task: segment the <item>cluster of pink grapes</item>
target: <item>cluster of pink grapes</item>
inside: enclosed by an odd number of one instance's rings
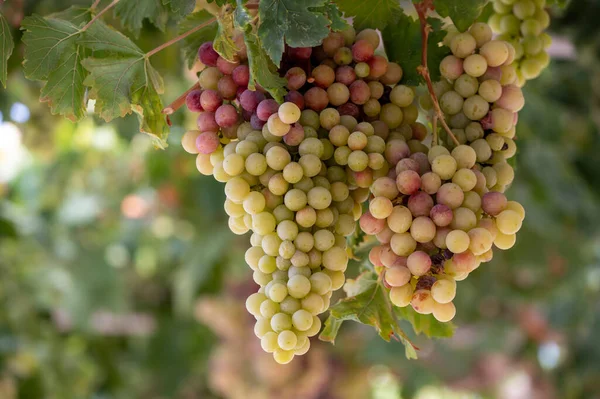
[[[381,45],[378,32],[368,28],[357,33],[353,28],[331,33],[320,46],[312,48],[286,48],[280,70],[289,91],[280,105],[263,88],[249,89],[250,72],[241,53],[238,62],[229,62],[217,54],[209,42],[201,46],[198,59],[206,66],[199,77],[199,88],[187,96],[188,109],[198,113],[197,130],[187,132],[182,139],[183,148],[197,156],[197,170],[225,184],[225,209],[231,230],[237,234],[252,233],[246,260],[260,289],[248,298],[246,308],[256,319],[255,332],[264,350],[273,354],[276,362],[287,363],[308,351],[311,337],[318,333],[322,324],[318,316],[329,308],[332,293],[344,285],[349,255],[346,238],[354,234],[358,222],[362,230],[380,242],[370,251],[370,260],[383,277],[393,304],[402,307],[410,305],[419,313],[431,314],[440,321],[450,321],[455,313],[456,281],[462,280],[482,263],[492,259],[492,245],[505,250],[512,246],[525,214],[517,202],[508,201],[502,192],[513,179],[513,170],[505,161],[517,150],[513,142],[516,113],[522,106],[522,93],[501,69],[510,67],[514,51],[505,42],[491,40],[491,30],[486,24],[475,24],[469,32],[448,38],[453,54],[440,65],[445,81],[435,84],[441,103],[460,145],[433,143],[427,126],[416,121],[420,115],[414,88],[401,84],[403,68],[375,52]],[[421,105],[427,110],[429,103],[421,98]]]

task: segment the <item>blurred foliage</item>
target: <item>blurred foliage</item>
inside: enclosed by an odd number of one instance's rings
[[[194,158],[184,153],[177,144],[186,126],[193,123],[183,111],[173,116],[174,127],[168,151],[153,151],[147,138],[138,136],[135,118],[126,118],[108,126],[90,118],[76,125],[50,115],[47,106],[38,102],[39,85],[24,81],[20,65],[22,49],[17,47],[9,65],[9,90],[0,90],[0,111],[7,122],[16,101],[28,105],[29,121],[17,124],[23,135],[21,172],[8,183],[0,183],[0,398],[89,398],[250,398],[249,386],[257,398],[286,397],[282,389],[299,380],[314,391],[303,391],[303,398],[399,398],[416,398],[600,399],[600,235],[600,117],[600,35],[594,18],[600,11],[594,0],[572,2],[563,13],[554,12],[553,31],[577,43],[577,56],[556,59],[547,72],[526,86],[527,105],[520,116],[517,177],[510,194],[527,208],[527,219],[514,249],[502,253],[460,285],[455,337],[443,341],[415,335],[408,322],[401,325],[419,349],[420,360],[407,361],[402,343],[382,341],[372,329],[345,322],[333,346],[320,343],[301,370],[272,367],[252,345],[256,343],[242,308],[249,272],[242,258],[248,239],[234,237],[227,229],[221,185],[196,173]],[[153,63],[166,77],[167,103],[188,87],[185,63],[174,48],[158,55]],[[55,0],[12,2],[11,12],[5,12],[17,41],[19,16],[56,11],[65,5]],[[145,21],[137,45],[146,50],[174,35],[174,26],[167,25],[164,33]],[[0,173],[7,164],[5,138],[0,133]]]

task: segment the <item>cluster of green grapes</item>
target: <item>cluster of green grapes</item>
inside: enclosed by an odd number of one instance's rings
[[[369,211],[360,218],[360,226],[365,233],[376,236],[381,245],[373,248],[370,254],[370,261],[380,269],[390,290],[391,303],[400,307],[411,305],[418,313],[431,314],[439,321],[447,322],[455,316],[456,310],[452,302],[456,294],[456,282],[464,279],[482,263],[490,261],[493,256],[492,248],[508,249],[513,246],[525,215],[523,207],[515,201],[508,201],[503,193],[514,178],[514,171],[506,161],[517,153],[514,138],[518,112],[524,105],[524,97],[517,84],[517,71],[513,63],[515,52],[511,44],[501,40],[494,40],[491,28],[485,23],[474,23],[466,33],[450,32],[444,41],[453,52],[440,63],[440,71],[444,79],[433,86],[445,118],[451,127],[453,138],[446,134],[444,146],[434,142],[431,147],[409,146],[388,176],[377,179],[371,187],[372,198],[369,202]],[[434,106],[428,92],[419,102],[426,111]]]
[[[550,58],[546,50],[551,46],[551,37],[544,31],[550,26],[550,17],[545,8],[547,0],[493,0],[494,12],[490,18],[489,23],[493,30],[499,34],[498,39],[505,40],[511,44],[515,50],[514,61],[517,74],[517,84],[522,87],[527,80],[535,79],[549,64]]]
[[[318,315],[328,310],[332,293],[344,284],[348,257],[346,237],[353,234],[373,181],[388,174],[390,165],[395,165],[402,153],[410,150],[406,140],[415,148],[427,134],[425,126],[416,122],[418,111],[412,89],[398,84],[403,74],[400,66],[374,53],[380,42],[379,34],[370,28],[357,33],[351,28],[343,32],[332,32],[318,48],[287,48],[280,72],[286,77],[289,91],[281,106],[260,89],[249,90],[246,64],[225,62],[207,42],[200,48],[199,57],[206,67],[199,77],[200,88],[188,94],[187,105],[191,111],[198,112],[198,130],[185,133],[182,143],[187,152],[198,154],[196,163],[199,171],[225,183],[226,202],[225,209],[229,217],[229,226],[235,234],[252,233],[246,259],[260,290],[247,299],[247,309],[256,319],[255,331],[264,350],[272,353],[277,362],[286,363],[308,351],[311,337],[319,332],[321,325]],[[389,129],[402,129],[402,140],[391,134]]]

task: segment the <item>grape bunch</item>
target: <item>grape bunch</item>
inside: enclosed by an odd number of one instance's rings
[[[506,161],[516,153],[515,128],[518,113],[524,105],[524,97],[517,83],[516,68],[513,64],[515,52],[511,44],[501,40],[494,40],[491,28],[485,23],[475,23],[466,33],[451,30],[444,41],[453,52],[440,63],[440,72],[444,79],[434,85],[434,91],[454,137],[446,134],[444,146],[433,141],[431,148],[407,145],[402,153],[396,151],[399,159],[388,176],[377,179],[372,185],[368,211],[360,218],[360,226],[365,233],[376,236],[380,244],[370,251],[370,262],[379,267],[390,290],[391,303],[400,307],[411,305],[417,313],[431,314],[441,322],[451,321],[457,311],[452,303],[456,293],[456,281],[463,280],[482,263],[490,261],[493,256],[492,246],[506,250],[513,246],[525,215],[523,207],[516,202],[508,200],[503,193],[514,178],[514,171]],[[424,110],[430,110],[433,105],[429,93],[419,100]]]
[[[401,84],[403,69],[380,54],[380,35],[372,29],[331,32],[317,48],[286,48],[279,71],[289,89],[281,105],[259,86],[253,87],[243,51],[236,62],[225,61],[208,42],[199,47],[199,59],[205,66],[199,77],[199,87],[187,95],[188,110],[198,113],[196,130],[187,132],[181,141],[185,150],[196,155],[197,170],[225,184],[225,210],[229,217],[229,227],[236,235],[251,233],[246,259],[259,289],[246,300],[246,308],[256,319],[254,331],[263,349],[282,365],[309,351],[310,339],[321,330],[319,315],[328,310],[333,292],[343,286],[350,253],[346,238],[354,234],[358,224],[370,241],[378,241],[368,256],[387,287],[393,305],[403,307],[410,305],[419,313],[430,314],[444,323],[455,316],[456,281],[464,280],[479,265],[492,259],[492,246],[505,250],[513,246],[524,217],[524,208],[502,194],[515,176],[507,160],[515,154],[515,125],[524,101],[519,86],[515,47],[503,40],[493,40],[490,26],[476,22],[467,33],[450,32],[444,41],[453,52],[440,63],[443,79],[433,87],[441,108],[452,130],[447,134],[417,121],[421,115],[418,104],[427,112],[434,106],[430,95],[417,97],[418,89]]]
[[[490,17],[489,23],[493,30],[499,34],[498,39],[505,40],[511,44],[515,50],[514,63],[517,75],[517,84],[522,87],[527,80],[535,79],[548,65],[551,59],[546,51],[552,43],[550,35],[543,31],[549,27],[550,17],[545,8],[547,0],[493,0],[494,14]]]
[[[402,79],[402,67],[374,53],[380,42],[378,33],[370,29],[359,32],[349,29],[343,32],[333,32],[317,48],[290,48],[285,52],[281,74],[286,78],[289,91],[281,105],[260,88],[248,89],[249,78],[247,65],[224,61],[207,42],[200,48],[199,57],[206,67],[199,77],[199,88],[187,96],[188,109],[199,113],[197,120],[198,130],[185,133],[182,144],[188,152],[197,154],[197,170],[225,183],[225,210],[229,217],[229,227],[236,234],[252,233],[246,260],[260,289],[246,300],[247,310],[256,317],[255,331],[264,350],[272,353],[277,362],[286,363],[309,350],[310,338],[319,332],[322,323],[317,316],[328,309],[333,291],[343,287],[348,260],[346,237],[353,234],[373,180],[389,173],[389,164],[394,164],[396,148],[399,140],[385,141],[391,129],[406,127],[422,139],[426,136],[426,127],[417,123],[418,109],[413,103],[413,89],[396,84]]]

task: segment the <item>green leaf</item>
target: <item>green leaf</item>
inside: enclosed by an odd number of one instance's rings
[[[290,47],[311,47],[320,45],[322,41],[329,33],[329,20],[323,12],[316,9],[325,5],[325,0],[262,0],[259,5],[259,16],[261,22],[258,31],[263,47],[275,65],[279,66],[286,42]]]
[[[323,7],[314,8],[311,10],[320,12],[326,15],[329,21],[329,25],[332,31],[340,31],[345,29],[350,26],[346,20],[343,17],[341,12],[335,4],[331,3],[328,3]]]
[[[0,58],[0,82],[2,82],[3,86],[6,87],[8,76],[8,60],[12,54],[14,48],[14,44],[12,36],[10,27],[7,22],[3,14],[0,13],[0,45],[1,49]]]
[[[287,81],[277,73],[277,67],[272,63],[263,47],[259,38],[254,32],[246,32],[244,37],[247,49],[249,69],[250,69],[250,77],[249,88],[254,89],[256,83],[268,91],[275,100],[279,103],[283,103],[283,98],[287,92],[286,87]]]
[[[213,44],[213,48],[225,59],[231,62],[237,61],[237,53],[239,50],[233,41],[233,36],[235,31],[234,20],[234,15],[233,10],[224,14],[218,18],[218,29]]]
[[[325,328],[320,338],[326,341],[333,342],[343,321],[350,320],[372,326],[385,341],[389,341],[394,335],[404,343],[406,350],[406,357],[411,358],[416,358],[415,348],[398,326],[393,313],[391,304],[387,297],[388,293],[379,281],[375,280],[373,273],[363,273],[355,281],[350,281],[349,297],[343,299],[330,308],[330,318],[326,322]]]
[[[394,309],[399,318],[406,320],[411,324],[416,334],[424,334],[430,338],[448,338],[453,336],[456,328],[453,323],[442,323],[436,320],[431,314],[427,315],[420,314],[415,311],[409,306],[402,308],[395,307]]]
[[[217,24],[215,20],[215,23],[212,23],[196,32],[190,35],[184,39],[183,49],[184,57],[187,63],[188,68],[192,68],[197,59],[199,47],[205,42],[214,40],[217,30]],[[205,23],[215,16],[204,10],[201,11],[187,15],[184,20],[179,23],[178,33],[182,34],[201,24]]]
[[[64,10],[51,14],[46,18],[58,19],[68,21],[76,26],[80,27],[84,25],[91,20],[92,16],[90,8],[86,8],[78,6],[72,6]]]
[[[207,0],[207,3],[214,3],[220,7],[226,4],[230,4],[235,5],[236,1],[237,0]]]
[[[340,328],[344,321],[330,315],[326,320],[324,324],[324,327],[319,336],[320,341],[329,342],[335,345],[335,339],[337,336]]]
[[[178,18],[182,18],[191,13],[194,9],[196,5],[196,0],[162,0],[163,5],[169,5],[171,10]]]
[[[96,99],[95,110],[107,122],[115,118],[124,116],[133,112],[137,114],[140,122],[140,131],[149,134],[154,140],[154,144],[160,148],[165,148],[169,129],[166,119],[162,113],[163,105],[159,95],[163,93],[163,80],[152,66],[146,56],[130,39],[106,25],[101,21],[96,21],[90,28],[82,34],[81,43],[94,52],[94,56],[84,59],[82,64],[90,73],[84,83],[91,87],[92,95]]]
[[[124,27],[133,33],[137,39],[143,26],[144,19],[147,19],[161,31],[165,30],[168,19],[168,12],[166,7],[162,4],[161,0],[120,0],[115,7],[114,13],[121,21]]]
[[[79,28],[68,21],[51,18],[44,18],[35,15],[25,19],[21,25],[24,30],[23,41],[26,45],[24,67],[26,77],[30,79],[44,81],[45,84],[41,92],[40,101],[48,103],[53,114],[60,114],[73,121],[81,120],[85,116],[86,108],[86,102],[84,81],[87,76],[87,72],[80,64],[85,55],[85,49],[76,42],[80,35]]]
[[[403,84],[412,85],[417,85],[423,82],[422,78],[419,74],[417,69],[421,64],[421,45],[422,41],[420,25],[419,21],[412,18],[404,14],[398,14],[395,20],[382,31],[382,35],[387,55],[390,60],[398,63],[402,66],[404,73]],[[433,30],[429,35],[428,44],[428,65],[430,74],[432,81],[436,81],[440,79],[439,65],[444,57],[451,52],[446,46],[439,46],[446,33],[441,29],[442,23],[439,19],[428,19],[428,22],[431,26]]]
[[[435,9],[440,16],[445,17],[450,17],[459,31],[464,32],[475,22],[488,2],[487,0],[462,0],[458,1],[454,0],[435,0],[434,5]]]
[[[387,26],[394,21],[397,15],[402,13],[398,0],[373,0],[369,1],[359,0],[337,0],[336,3],[339,9],[344,13],[346,17],[354,17],[353,24],[356,30],[371,28],[382,30]]]

